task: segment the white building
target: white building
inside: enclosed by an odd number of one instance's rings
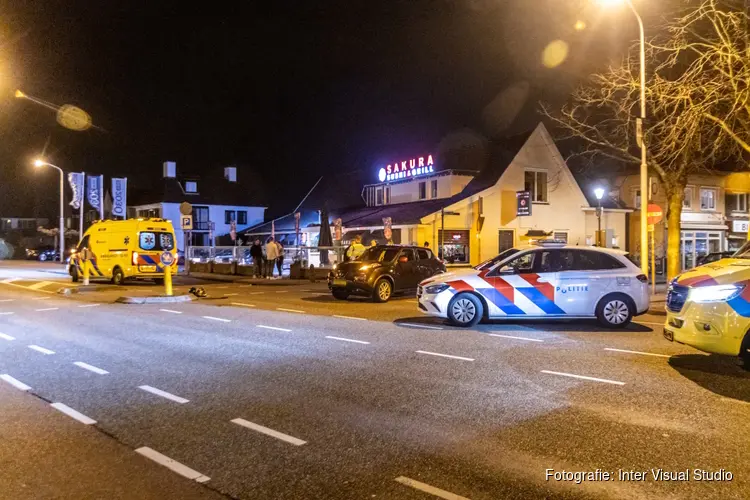
[[[169,219],[175,225],[177,249],[184,252],[184,233],[180,227],[180,204],[188,201],[192,206],[193,226],[191,244],[195,246],[206,246],[211,244],[211,239],[229,234],[232,222],[236,222],[236,227],[238,232],[263,222],[266,207],[251,204],[250,194],[238,183],[236,167],[231,166],[224,169],[224,177],[216,179],[200,179],[196,177],[178,177],[175,162],[163,162],[162,185],[146,192],[134,192],[128,201],[133,201],[128,208],[129,217],[155,217]]]

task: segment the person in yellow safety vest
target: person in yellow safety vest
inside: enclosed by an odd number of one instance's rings
[[[357,260],[364,252],[366,248],[361,241],[361,236],[356,236],[353,242],[349,247],[346,252],[346,257],[350,260]]]

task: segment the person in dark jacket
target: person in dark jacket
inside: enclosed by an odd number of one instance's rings
[[[263,255],[263,249],[260,240],[256,239],[250,249],[250,254],[253,259],[254,267],[254,272],[255,278],[261,278],[265,277],[265,269]]]

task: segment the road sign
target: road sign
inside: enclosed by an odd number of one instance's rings
[[[663,218],[663,213],[662,208],[655,204],[647,204],[647,224],[651,225],[659,223]]]
[[[516,191],[517,201],[517,216],[530,216],[532,208],[530,191]]]
[[[191,215],[192,213],[192,206],[191,204],[187,202],[183,202],[180,206],[180,213],[183,215]]]
[[[192,230],[193,228],[193,219],[192,215],[182,215],[181,218],[181,228],[184,230]]]
[[[160,261],[163,266],[171,266],[174,262],[174,255],[169,251],[164,251],[160,256]]]

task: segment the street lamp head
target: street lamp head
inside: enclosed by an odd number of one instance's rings
[[[605,191],[603,188],[599,187],[599,188],[594,189],[594,193],[596,197],[596,199],[600,201],[603,198]]]
[[[622,5],[627,0],[597,0],[597,3],[605,7],[609,7]]]
[[[47,163],[40,159],[36,159],[33,163],[35,167],[40,167],[45,165]]]

